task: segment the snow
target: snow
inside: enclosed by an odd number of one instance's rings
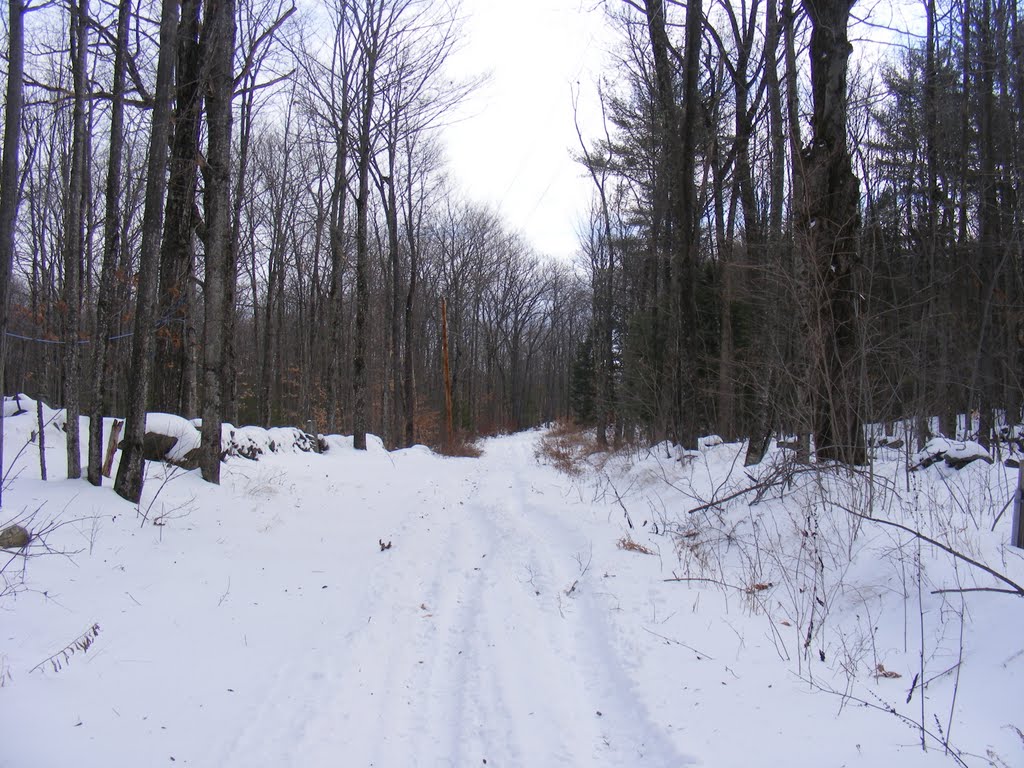
[[[397,766],[858,766],[955,764],[931,739],[922,752],[917,728],[887,711],[891,707],[910,720],[946,731],[968,765],[1023,765],[1024,599],[992,592],[931,594],[932,589],[994,585],[990,577],[891,527],[853,518],[842,509],[864,501],[858,478],[797,472],[784,484],[770,484],[789,467],[783,450],[744,473],[741,445],[703,441],[701,451],[683,464],[656,450],[593,457],[587,473],[571,478],[537,460],[541,431],[487,440],[481,459],[441,458],[422,446],[388,453],[376,438],[364,453],[352,449],[351,437],[328,436],[326,453],[266,452],[256,462],[229,456],[218,488],[177,467],[151,464],[139,507],[81,481],[39,480],[36,445],[22,452],[3,501],[6,518],[29,518],[33,531],[55,524],[45,543],[69,556],[37,553],[0,601],[0,766]],[[978,462],[949,477],[930,472],[906,474],[903,464],[877,465],[876,515],[895,522],[914,523],[1022,584],[1024,560],[1006,548],[1007,514],[988,530],[1017,480],[1012,470]],[[34,412],[6,420],[7,456],[14,457],[35,426]],[[56,670],[44,662],[96,624],[101,628],[87,652],[76,651]],[[63,471],[64,445],[48,432],[46,449],[51,479]],[[746,489],[754,480],[767,486],[756,505],[754,493],[688,512]],[[908,696],[923,648],[926,688]],[[625,536],[654,554],[620,548]],[[272,440],[285,445],[290,434],[272,431]]]
[[[991,464],[993,460],[991,454],[977,442],[968,440],[962,441],[949,440],[942,437],[936,437],[928,440],[923,448],[911,457],[911,469],[925,468],[944,460],[947,466],[957,468],[962,467],[976,460],[982,460]]]

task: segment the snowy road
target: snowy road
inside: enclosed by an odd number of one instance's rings
[[[533,465],[533,438],[528,435],[494,444],[480,461],[445,462],[450,477],[436,476],[432,489],[456,482],[459,492],[446,494],[447,506],[439,507],[428,483],[395,521],[390,550],[373,552],[339,612],[331,622],[341,634],[326,650],[299,642],[292,659],[250,695],[254,708],[242,734],[226,743],[215,765],[282,765],[451,766],[634,765],[681,766],[690,763],[650,720],[609,640],[606,610],[595,604],[589,593],[601,574],[581,573],[589,557],[589,542],[559,517],[556,494],[538,494],[533,484],[547,477]]]

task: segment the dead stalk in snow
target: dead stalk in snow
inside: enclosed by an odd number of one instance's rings
[[[67,665],[72,657],[78,652],[86,653],[94,642],[100,631],[99,623],[95,623],[65,646],[33,667],[29,672],[40,671],[47,665],[51,666],[54,672],[59,672]]]

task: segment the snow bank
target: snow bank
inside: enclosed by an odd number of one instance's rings
[[[37,415],[37,401],[23,393],[3,398],[4,417],[8,418],[27,415],[35,422]],[[63,429],[66,422],[65,411],[61,409],[55,409],[42,402],[42,410],[44,423]]]

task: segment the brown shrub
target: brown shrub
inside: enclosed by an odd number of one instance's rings
[[[627,532],[617,543],[618,548],[625,550],[648,555],[655,555],[654,551],[632,539],[630,535]]]
[[[457,457],[478,458],[482,455],[483,451],[476,440],[465,434],[459,433],[453,437],[450,445],[445,445],[443,439],[437,446],[431,446],[435,452],[446,456]]]
[[[581,474],[585,467],[587,458],[600,451],[592,434],[578,425],[571,422],[556,422],[541,439],[537,453],[537,458],[545,461],[563,473],[573,476]]]

